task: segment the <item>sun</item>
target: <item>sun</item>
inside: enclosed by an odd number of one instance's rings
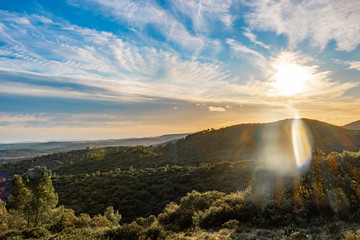
[[[282,62],[274,66],[275,70],[275,74],[273,75],[273,79],[272,86],[278,95],[282,95],[291,96],[299,94],[308,90],[308,83],[312,76],[312,72],[310,68],[306,66],[302,66],[295,63],[286,62]]]

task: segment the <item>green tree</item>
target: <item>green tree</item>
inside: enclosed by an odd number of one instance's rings
[[[108,220],[112,223],[113,226],[119,226],[119,223],[122,217],[119,213],[118,211],[114,212],[114,208],[112,206],[108,206],[110,207],[107,207],[104,213],[104,215],[107,219]]]
[[[62,211],[56,208],[58,201],[58,195],[55,193],[51,178],[51,171],[50,171],[43,167],[37,167],[33,169],[29,169],[26,175],[18,176],[20,175],[14,175],[12,182],[12,190],[11,195],[9,198],[9,203],[11,208],[20,214],[23,215],[27,223],[27,227],[36,227],[45,223],[50,223],[50,222],[61,218],[60,214]]]
[[[8,213],[5,207],[5,203],[0,199],[0,233],[5,232],[3,231],[7,230],[8,226]]]

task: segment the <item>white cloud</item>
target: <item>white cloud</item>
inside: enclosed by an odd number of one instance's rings
[[[245,28],[245,32],[242,34],[245,36],[252,42],[256,45],[258,45],[264,48],[269,49],[270,49],[270,46],[265,44],[262,42],[257,40],[257,38],[255,34],[251,32],[249,28]]]
[[[0,20],[9,24],[3,25],[4,31],[0,38],[6,36],[6,44],[0,47],[0,63],[2,71],[23,72],[34,72],[52,81],[59,81],[63,83],[76,83],[105,90],[101,92],[78,91],[73,89],[56,89],[50,86],[41,86],[41,84],[11,83],[2,81],[2,92],[7,91],[14,94],[26,94],[36,96],[50,96],[92,99],[105,99],[117,101],[122,100],[127,97],[131,100],[137,100],[138,96],[159,97],[166,97],[178,99],[195,99],[210,98],[214,88],[218,88],[225,84],[229,74],[223,70],[221,65],[207,62],[201,62],[195,58],[191,60],[182,59],[175,53],[168,52],[149,47],[138,47],[117,37],[110,33],[80,27],[64,22],[45,21],[40,16],[19,14],[0,11]],[[16,23],[19,16],[29,21],[26,26]],[[18,87],[24,88],[22,92],[17,91]],[[41,18],[43,24],[36,24]]]
[[[116,94],[109,92],[104,91],[102,92],[86,92],[68,89],[63,89],[47,86],[38,85],[32,84],[1,81],[0,84],[0,93],[16,95],[33,96],[40,97],[63,98],[80,99],[95,100],[118,101],[136,101],[137,95],[126,94],[126,92],[121,94],[120,93]],[[140,96],[139,99],[144,100],[140,98]]]
[[[48,122],[50,119],[49,117],[44,115],[45,114],[12,114],[4,112],[0,112],[0,120],[1,118],[0,125],[3,123],[7,122],[10,124],[17,124],[32,121],[44,122]]]
[[[227,110],[225,108],[221,107],[209,106],[208,108],[210,112],[224,112]]]
[[[0,91],[5,93],[45,97],[96,99],[110,101],[142,101],[150,99],[166,98],[198,102],[212,102],[216,104],[221,102],[232,103],[236,102],[269,103],[268,97],[273,97],[269,91],[272,86],[270,81],[251,80],[244,84],[234,78],[222,62],[211,62],[207,59],[195,58],[188,59],[175,52],[160,50],[150,47],[139,47],[110,33],[80,27],[64,22],[52,20],[35,15],[30,15],[0,11],[0,38],[5,44],[0,47],[0,69],[6,72],[16,74],[33,73],[16,82],[0,79]],[[331,80],[328,73],[317,73],[317,79],[323,79],[313,83],[314,93],[302,94],[303,98],[323,94],[341,95],[355,84],[343,84]],[[266,80],[274,73],[268,72],[274,59],[268,59],[258,52],[232,39],[226,41],[234,52],[248,54],[259,67],[259,71],[264,73]],[[55,82],[67,85],[76,84],[97,89],[78,89],[74,87],[56,87],[45,82]],[[306,56],[302,55],[296,58],[299,64],[308,65],[310,61]],[[35,76],[42,76],[40,80],[35,83],[26,82],[26,78],[30,79]],[[18,24],[16,18],[24,18],[28,20],[26,24]]]
[[[208,32],[211,27],[211,22],[217,21],[221,21],[226,26],[230,28],[233,24],[234,18],[230,13],[230,9],[232,4],[232,0],[186,0],[188,1],[171,0],[171,3],[177,10],[191,18],[195,30],[199,32]]]
[[[226,43],[230,45],[231,49],[232,49],[237,52],[241,52],[250,54],[255,56],[260,59],[265,60],[264,56],[258,52],[249,48],[237,41],[232,39],[226,39]]]
[[[360,71],[360,61],[346,61],[344,62],[347,66],[348,64],[348,69],[355,69]]]
[[[260,0],[258,1],[247,1],[246,3],[252,8],[252,12],[246,16],[246,18],[252,29],[275,31],[278,34],[286,34],[289,38],[289,45],[292,50],[300,43],[306,39],[310,39],[312,45],[324,49],[330,40],[335,40],[337,45],[337,49],[343,51],[352,51],[359,45],[360,41],[360,8],[360,1],[356,0],[326,0],[322,1],[312,0],[301,1],[281,0],[277,1],[267,0]]]
[[[104,14],[121,23],[125,22],[131,26],[139,29],[143,29],[148,25],[155,27],[159,33],[166,37],[166,39],[175,43],[184,48],[195,52],[199,52],[207,45],[214,47],[217,42],[203,36],[191,34],[181,22],[180,22],[167,10],[158,5],[155,1],[145,1],[121,0],[92,0],[88,1],[78,0],[73,0],[69,2],[79,6],[87,6],[88,4],[92,4],[101,9]],[[82,4],[75,4],[80,3]]]

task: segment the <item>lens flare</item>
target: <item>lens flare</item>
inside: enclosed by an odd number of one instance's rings
[[[292,124],[292,140],[294,155],[296,162],[297,167],[300,169],[308,165],[311,159],[312,155],[312,138],[310,132],[305,124],[305,122],[300,119],[293,119]]]
[[[270,124],[263,128],[259,136],[259,143],[257,150],[257,159],[259,164],[266,170],[285,176],[292,176],[299,175],[303,170],[311,162],[313,140],[312,135],[306,125],[306,121],[299,119],[294,119],[283,122],[279,122]]]

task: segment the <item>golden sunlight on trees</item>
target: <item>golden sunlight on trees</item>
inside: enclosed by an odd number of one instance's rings
[[[13,211],[24,219],[27,227],[36,227],[45,223],[55,221],[59,218],[61,209],[56,207],[58,200],[58,196],[54,190],[51,179],[51,172],[45,168],[37,167],[29,170],[26,175],[14,175],[12,182],[12,190],[11,195],[9,198],[9,204]]]
[[[5,203],[1,200],[0,201],[0,232],[5,232],[3,231],[7,230],[8,226],[8,213],[5,207]]]

